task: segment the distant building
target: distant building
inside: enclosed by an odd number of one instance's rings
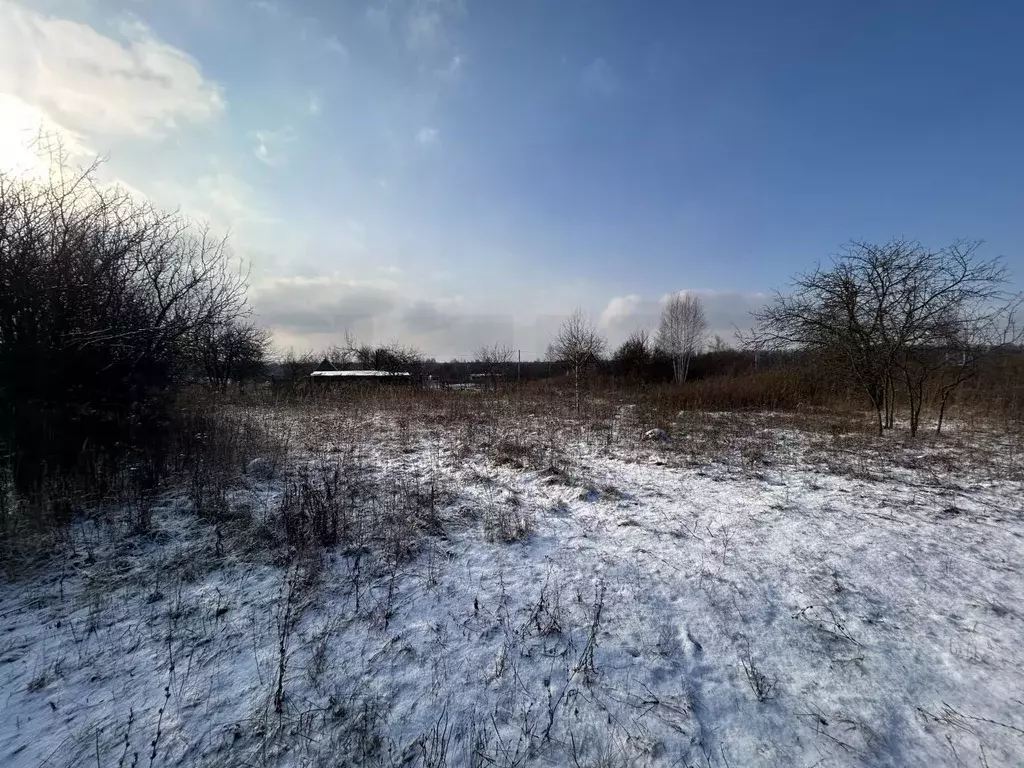
[[[371,370],[337,370],[332,367],[328,370],[319,368],[310,374],[311,380],[316,383],[328,383],[349,384],[361,382],[366,383],[397,384],[409,384],[413,381],[411,374],[407,372],[395,372]]]

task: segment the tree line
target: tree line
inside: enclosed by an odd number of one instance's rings
[[[173,400],[185,384],[198,382],[222,391],[236,382],[266,376],[270,334],[252,321],[246,274],[224,240],[176,212],[167,212],[96,180],[96,166],[76,171],[59,162],[46,183],[0,174],[0,480],[8,477],[22,494],[40,493],[48,476],[97,477],[128,460],[141,462],[155,484],[160,476],[164,434],[173,418]],[[477,373],[492,381],[567,376],[578,409],[587,379],[596,373],[628,385],[676,383],[717,374],[734,375],[786,361],[810,365],[816,375],[835,377],[859,392],[874,413],[880,433],[895,426],[899,409],[904,407],[911,434],[917,435],[927,408],[934,406],[938,431],[954,394],[998,360],[1021,353],[1021,331],[1015,319],[1022,299],[1009,290],[1010,276],[1001,260],[981,257],[980,243],[960,241],[934,251],[914,241],[899,239],[882,245],[854,241],[829,263],[795,277],[791,286],[756,313],[737,350],[710,334],[700,295],[682,292],[667,297],[656,329],[638,328],[615,350],[583,311],[572,312],[550,342],[545,360],[521,363],[508,346],[497,342],[476,350],[471,361],[439,363],[400,343],[368,344],[349,335],[322,354],[335,365],[447,377]],[[307,376],[320,356],[287,354],[277,361],[277,374],[295,381]]]
[[[1023,296],[1010,290],[1010,275],[1002,259],[980,257],[981,241],[958,241],[934,251],[917,242],[897,239],[881,245],[856,241],[844,248],[830,264],[796,276],[787,292],[777,292],[771,302],[753,314],[753,328],[737,337],[755,359],[768,353],[792,360],[812,361],[819,376],[842,380],[862,393],[875,412],[879,435],[895,426],[898,406],[905,403],[910,436],[918,435],[926,405],[936,406],[936,433],[941,432],[947,407],[955,393],[984,369],[1008,355],[1020,355],[1024,329],[1016,322]],[[693,360],[704,351],[719,357],[729,349],[717,336],[710,350],[707,345],[707,321],[698,295],[676,294],[666,300],[653,343],[648,329],[638,329],[611,355],[611,372],[640,379],[649,378],[660,360],[670,362],[673,382],[685,383]],[[599,367],[606,344],[595,326],[579,310],[565,321],[548,352],[551,358],[563,361],[572,375],[577,410],[582,374]]]
[[[875,413],[879,434],[895,426],[899,407],[904,406],[911,436],[918,434],[927,405],[934,406],[937,432],[941,432],[948,405],[962,386],[1002,359],[1020,355],[1024,329],[1016,322],[1022,296],[1009,290],[1010,276],[1001,258],[981,258],[979,241],[959,241],[934,251],[913,240],[897,239],[881,245],[858,241],[848,244],[829,264],[795,276],[787,291],[779,291],[763,308],[753,313],[751,330],[736,333],[741,349],[735,349],[718,336],[709,339],[709,327],[700,295],[682,292],[666,297],[656,329],[637,328],[613,351],[593,320],[578,308],[563,322],[548,347],[543,363],[516,364],[516,376],[528,380],[566,374],[571,382],[575,406],[579,410],[585,381],[596,374],[630,384],[685,383],[694,376],[732,375],[780,365],[802,366],[820,378],[860,392]],[[513,350],[501,343],[480,347],[471,361],[440,364],[400,345],[372,348],[346,339],[346,345],[329,350],[328,356],[342,364],[429,372],[442,377],[477,374],[496,382],[512,370]]]

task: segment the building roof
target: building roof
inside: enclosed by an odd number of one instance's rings
[[[409,377],[411,373],[405,372],[395,372],[372,370],[319,370],[311,373],[310,377],[340,377],[363,378],[386,377]]]

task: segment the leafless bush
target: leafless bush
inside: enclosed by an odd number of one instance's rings
[[[741,655],[741,664],[748,682],[758,701],[763,703],[771,698],[778,682],[764,673],[748,650]]]
[[[831,607],[823,605],[810,605],[799,609],[792,618],[804,621],[824,634],[831,639],[846,642],[857,646],[861,645],[852,634],[844,621]]]
[[[490,541],[510,543],[527,539],[534,529],[534,522],[532,514],[522,506],[521,502],[514,498],[510,502],[491,505],[485,510],[483,523],[485,535]]]
[[[263,373],[270,341],[270,334],[268,330],[250,323],[228,322],[199,328],[191,340],[191,354],[194,358],[197,369],[205,375],[207,382],[225,393],[231,383],[239,384]]]
[[[44,183],[0,173],[0,400],[0,463],[18,499],[0,523],[5,548],[17,547],[17,538],[67,523],[82,506],[109,500],[127,485],[137,505],[135,527],[146,528],[145,497],[158,487],[167,466],[167,432],[176,388],[194,366],[195,340],[214,329],[229,329],[246,314],[246,275],[239,271],[225,241],[175,213],[161,211],[120,189],[98,184],[94,167],[73,170],[58,156],[54,171]]]
[[[347,551],[373,550],[390,562],[401,563],[416,555],[422,536],[439,534],[443,528],[439,511],[447,495],[434,477],[421,478],[402,471],[380,473],[370,459],[359,455],[353,446],[337,457],[301,463],[292,469],[286,481],[275,519],[281,534],[281,544],[291,551],[305,552],[323,548],[343,547]]]
[[[493,389],[497,389],[497,384],[499,379],[508,375],[511,364],[515,357],[515,351],[510,347],[500,342],[496,342],[493,344],[480,347],[475,353],[476,361],[483,367]]]
[[[535,468],[542,460],[543,451],[536,445],[522,442],[512,439],[502,439],[492,446],[491,452],[497,464],[524,469]]]

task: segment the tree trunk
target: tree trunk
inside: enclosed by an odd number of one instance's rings
[[[878,436],[881,437],[884,433],[884,418],[885,404],[884,387],[880,388],[876,385],[866,383],[862,382],[865,391],[871,403],[875,410],[878,424]]]
[[[955,392],[958,387],[964,382],[957,381],[949,385],[947,385],[942,392],[936,430],[936,434],[941,434],[942,426],[944,422],[944,413],[949,400]]]
[[[895,404],[895,384],[890,373],[885,376],[885,399],[886,403],[885,428],[890,429],[894,428]]]
[[[909,387],[910,409],[910,434],[912,438],[917,436],[920,420],[920,416],[923,405],[923,391],[919,392],[915,391],[913,387]]]

